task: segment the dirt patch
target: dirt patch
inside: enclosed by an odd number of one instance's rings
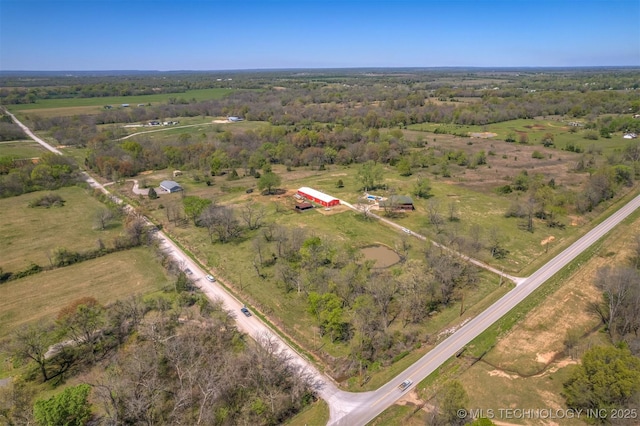
[[[337,205],[339,206],[335,206],[328,208],[326,208],[319,206],[316,209],[316,211],[324,215],[332,215],[341,213],[349,210],[350,209],[346,206],[342,205]]]
[[[231,123],[231,122],[227,120],[223,120],[217,119],[218,120],[214,120],[211,122],[218,124],[227,124]]]
[[[510,380],[516,379],[520,376],[516,375],[509,374],[501,370],[492,370],[488,372],[489,376],[496,377],[494,376],[506,378]]]
[[[410,405],[421,406],[425,403],[418,397],[417,392],[413,391],[411,391],[406,393],[403,397],[396,402],[399,405]]]
[[[363,253],[365,260],[374,260],[374,268],[386,268],[395,264],[400,261],[400,256],[396,252],[385,246],[381,245],[376,245],[362,248],[361,251]]]
[[[486,139],[491,138],[497,136],[497,134],[492,132],[471,132],[470,135],[473,138],[481,138]]]
[[[547,364],[548,364],[553,361],[557,353],[558,352],[553,352],[540,353],[536,353],[536,361],[540,363]]]
[[[576,216],[571,215],[567,217],[571,222],[570,221],[571,226],[579,226],[583,225],[584,221],[585,220],[581,218]]]
[[[540,244],[544,246],[546,244],[548,244],[554,241],[555,240],[555,236],[549,236],[549,237],[543,240],[542,240]]]

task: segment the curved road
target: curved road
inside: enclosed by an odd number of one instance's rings
[[[319,396],[327,402],[330,408],[330,425],[350,426],[367,424],[399,399],[406,393],[508,312],[580,254],[640,207],[640,194],[554,258],[528,278],[510,277],[492,268],[493,271],[517,282],[517,286],[483,312],[467,323],[420,359],[382,387],[374,391],[363,393],[352,393],[339,390],[333,382],[317,370],[310,362],[288,345],[256,316],[237,315],[238,328],[257,339],[269,335],[278,342],[280,349],[290,357],[291,361],[307,371],[316,382]],[[186,268],[192,271],[191,277],[207,296],[212,300],[221,300],[227,309],[237,313],[243,304],[218,284],[207,281],[205,277],[208,271],[203,270],[194,262],[162,232],[158,232],[158,238],[164,249]],[[31,138],[57,154],[63,154],[39,138],[7,111],[13,119]],[[85,173],[85,178],[90,185],[108,194],[105,188]],[[397,388],[404,379],[412,379],[412,385],[403,392]],[[377,217],[393,226],[400,228],[396,223]],[[425,238],[420,235],[409,231],[413,236]],[[345,201],[351,209],[359,210]]]

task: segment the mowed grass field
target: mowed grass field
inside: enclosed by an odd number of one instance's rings
[[[18,140],[16,141],[6,141],[0,142],[0,157],[10,157],[15,159],[38,158],[44,153],[49,152],[36,142],[31,140]]]
[[[129,104],[131,109],[139,104],[150,104],[166,103],[171,98],[202,101],[216,99],[220,99],[233,91],[235,89],[219,88],[214,88],[210,89],[205,89],[191,90],[180,93],[169,93],[133,96],[119,96],[84,98],[44,99],[38,101],[32,104],[21,104],[7,106],[11,112],[19,112],[39,115],[44,116],[65,116],[83,114],[96,114],[104,110],[104,106],[110,105],[114,108],[122,108],[121,104]]]
[[[147,294],[155,291],[159,291],[169,283],[169,279],[149,248],[136,248],[130,250],[114,253],[66,267],[44,272],[16,280],[0,284],[0,340],[6,337],[14,330],[22,325],[40,322],[53,321],[61,308],[80,297],[94,297],[103,305],[134,294]]]
[[[91,196],[87,189],[79,187],[67,187],[52,192],[62,197],[65,201],[64,207],[40,208],[32,208],[28,206],[31,201],[49,193],[49,191],[41,191],[8,198],[0,199],[0,265],[5,272],[17,272],[26,268],[32,262],[45,267],[50,264],[48,255],[57,248],[61,247],[74,251],[82,251],[96,248],[99,240],[103,241],[105,245],[110,246],[112,241],[123,229],[117,221],[104,230],[96,229],[94,218],[97,211],[105,207],[101,202]]]

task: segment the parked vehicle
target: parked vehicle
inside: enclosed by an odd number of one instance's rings
[[[252,316],[251,312],[245,307],[247,306],[243,306],[241,309],[241,311],[244,315],[248,317]]]
[[[206,275],[206,279],[211,282],[215,282],[217,280],[211,275]]]

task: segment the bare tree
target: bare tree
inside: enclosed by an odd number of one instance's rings
[[[112,210],[107,208],[103,207],[97,210],[94,217],[95,221],[96,227],[102,230],[104,230],[114,217]]]
[[[213,243],[213,236],[216,235],[219,242],[224,243],[240,235],[240,228],[239,223],[235,217],[234,210],[230,207],[211,204],[205,208],[199,218],[199,223],[206,227]]]
[[[427,211],[430,223],[436,228],[436,232],[439,233],[441,232],[444,221],[442,216],[439,210],[439,202],[436,200],[430,200],[427,205]]]
[[[450,222],[459,221],[460,219],[458,215],[458,206],[457,201],[453,200],[449,202],[448,206],[449,220]]]
[[[46,381],[52,378],[47,369],[47,353],[50,346],[53,342],[51,327],[40,323],[20,328],[16,330],[9,346],[11,352],[17,357],[23,359],[30,359],[38,364],[43,380]]]
[[[266,215],[266,210],[263,204],[254,201],[250,201],[243,206],[240,210],[241,217],[244,221],[249,229],[252,230],[256,229],[260,227],[264,218]]]

